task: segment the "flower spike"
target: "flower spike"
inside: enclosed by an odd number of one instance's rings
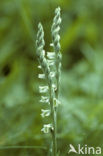
[[[44,124],[42,129],[41,130],[42,132],[47,133],[51,132],[52,137],[52,154],[50,155],[56,156],[57,154],[57,135],[56,137],[57,131],[57,124],[56,120],[57,112],[57,108],[60,103],[58,96],[59,94],[60,79],[61,67],[61,59],[62,57],[60,51],[61,48],[60,43],[60,34],[59,36],[61,20],[60,13],[60,7],[57,7],[55,11],[55,15],[51,29],[52,37],[52,43],[50,43],[50,45],[53,49],[52,52],[46,52],[44,49],[45,44],[44,37],[44,32],[43,27],[41,23],[38,24],[38,30],[36,44],[36,52],[39,64],[38,68],[42,70],[42,73],[39,74],[37,78],[44,79],[46,83],[47,84],[43,86],[39,86],[39,91],[42,95],[43,94],[41,97],[40,102],[43,103],[49,104],[50,109],[41,109],[41,115],[43,118],[46,117],[51,116],[50,121],[51,124]],[[45,94],[45,96],[43,95]]]

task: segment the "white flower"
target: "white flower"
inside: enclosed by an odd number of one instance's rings
[[[51,128],[52,129],[53,129],[52,124],[46,124],[42,126],[44,127],[40,130],[45,133],[49,133]]]
[[[54,98],[53,101],[54,101],[53,106],[55,107],[59,107],[57,106],[61,104],[61,103],[58,99]]]
[[[41,115],[43,118],[50,115],[50,110],[47,110],[41,109],[42,112]]]
[[[47,60],[49,65],[49,66],[53,66],[55,63],[55,61],[53,60]]]
[[[39,89],[40,93],[46,93],[48,91],[49,87],[47,86],[39,86]]]
[[[45,56],[45,50],[42,51],[43,56]]]
[[[59,42],[60,39],[60,35],[59,34],[56,36]]]
[[[55,72],[50,72],[51,77],[53,77],[57,74]]]
[[[50,75],[52,78],[55,77],[56,73],[54,72],[50,72]]]
[[[49,44],[51,45],[49,46],[54,47],[54,44],[52,43]]]
[[[49,98],[45,96],[41,96],[41,98],[40,102],[44,103],[48,103],[49,105]]]
[[[57,86],[54,84],[52,84],[52,88],[54,89],[55,92],[57,90]]]
[[[39,64],[38,68],[41,69],[42,68]]]
[[[48,59],[55,59],[55,52],[47,52],[47,55]]]
[[[45,79],[45,74],[38,74],[38,78],[43,79]]]

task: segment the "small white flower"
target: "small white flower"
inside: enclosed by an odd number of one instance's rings
[[[61,17],[60,19],[59,17],[58,23],[61,23],[62,21]]]
[[[55,61],[53,60],[47,60],[49,65],[49,66],[53,66],[55,63]]]
[[[54,47],[54,44],[52,43],[49,44],[51,45],[49,46]]]
[[[49,133],[51,128],[52,129],[53,129],[52,124],[46,124],[42,126],[44,127],[40,130],[45,133]]]
[[[41,69],[42,68],[39,64],[38,68]]]
[[[47,52],[47,55],[48,59],[55,59],[55,52]]]
[[[55,92],[57,90],[57,86],[54,84],[52,84],[52,88],[54,89]]]
[[[45,74],[38,74],[38,78],[43,79],[45,79]]]
[[[41,109],[41,113],[42,111],[41,115],[43,118],[50,115],[50,110],[47,110]]]
[[[42,51],[43,56],[45,56],[45,50]]]
[[[60,40],[60,36],[59,33],[56,37],[58,41]]]
[[[49,105],[49,98],[45,96],[41,96],[41,98],[40,102],[44,103],[48,103]]]
[[[56,73],[54,72],[50,72],[50,75],[52,78],[55,77]]]
[[[46,93],[48,90],[49,89],[48,86],[39,86],[39,89],[40,93]]]
[[[54,107],[59,107],[57,106],[61,104],[61,102],[57,99],[55,98],[53,99],[54,103],[53,102]]]

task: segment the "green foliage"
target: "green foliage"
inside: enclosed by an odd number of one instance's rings
[[[103,119],[102,115],[103,109],[103,61],[103,37],[102,33],[103,25],[103,0],[77,0],[79,1],[71,0],[30,0],[31,1],[23,0],[6,0],[4,1],[0,1],[0,124],[0,156],[24,156],[31,155],[41,156],[50,155],[47,152],[49,141],[47,136],[43,135],[40,131],[42,127],[42,122],[40,115],[41,104],[37,102],[39,98],[38,85],[42,83],[37,77],[38,74],[36,57],[35,46],[36,35],[38,22],[41,21],[44,27],[46,44],[45,49],[49,49],[49,43],[51,43],[50,29],[55,8],[60,6],[62,11],[61,45],[63,55],[62,68],[61,93],[61,99],[62,103],[58,111],[58,143],[60,151],[58,155],[66,156],[70,142],[76,146],[78,143],[85,144],[92,146],[99,146],[103,148],[103,134],[102,136],[103,128]],[[38,148],[15,148],[2,149],[7,146],[35,146]],[[46,145],[47,149],[38,147],[45,146]]]

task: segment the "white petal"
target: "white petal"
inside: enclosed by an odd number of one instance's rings
[[[41,69],[42,68],[39,64],[38,68]]]
[[[45,124],[41,130],[42,131],[45,133],[49,133],[51,128],[52,130],[53,128],[51,124]]]
[[[53,66],[55,63],[55,61],[53,60],[47,60],[49,65],[49,66]]]
[[[45,79],[45,74],[40,74],[39,73],[38,78],[43,79]]]
[[[50,115],[50,110],[46,110],[42,109],[41,111],[42,111],[41,115],[43,118]]]
[[[42,128],[41,131],[45,133],[49,133],[47,132],[46,132],[45,128]]]
[[[52,84],[52,88],[55,90],[57,90],[57,86],[54,84]]]
[[[59,107],[57,106],[61,104],[61,103],[58,99],[54,98],[53,101],[54,101],[53,104],[54,107]]]
[[[60,40],[60,36],[59,33],[56,37],[58,40],[59,41]]]
[[[41,98],[40,102],[45,103],[49,103],[49,98],[44,96],[41,96]]]
[[[44,93],[48,92],[49,87],[47,86],[39,86],[39,89],[40,93]]]
[[[43,55],[44,57],[45,55],[45,50],[42,51]]]
[[[53,47],[55,45],[52,43],[50,43],[50,46]]]
[[[59,19],[59,23],[61,23],[62,19],[60,17]]]
[[[52,78],[55,77],[56,73],[54,72],[50,72],[50,75]]]
[[[47,52],[47,55],[48,59],[55,59],[55,52]]]

